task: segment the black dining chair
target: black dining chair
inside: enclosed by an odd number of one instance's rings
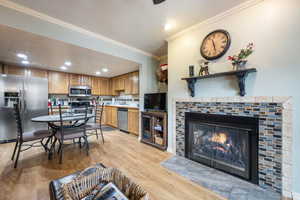
[[[41,147],[41,146],[47,151],[49,150],[47,146],[49,142],[52,137],[52,132],[49,130],[36,130],[27,132],[23,132],[22,120],[18,104],[14,104],[14,112],[16,121],[17,129],[17,137],[14,149],[11,160],[13,161],[15,157],[16,152],[17,152],[16,159],[14,164],[14,168],[17,168],[17,166],[19,158],[20,153],[29,149],[33,147]],[[43,143],[44,139],[48,139],[47,140],[45,144]],[[36,144],[38,143],[42,143],[40,145]],[[22,147],[26,147],[24,148],[22,150]],[[27,142],[31,142],[30,144]]]
[[[104,108],[104,103],[102,103],[100,109],[97,103],[94,110],[95,117],[94,115],[94,121],[92,122],[88,122],[86,125],[86,130],[92,132],[87,135],[96,135],[96,136],[98,140],[98,130],[100,130],[100,132],[102,139],[103,144],[104,142],[104,138],[102,128],[102,120]]]
[[[88,156],[89,154],[89,144],[87,139],[85,123],[80,126],[73,126],[75,127],[69,126],[69,127],[64,125],[63,117],[62,112],[61,105],[59,105],[60,126],[55,136],[54,146],[57,140],[59,143],[59,147],[58,152],[60,157],[59,158],[59,162],[61,165],[63,158],[64,146],[67,145],[63,142],[68,141],[73,141],[76,139],[82,140],[80,139],[83,138],[84,142],[85,147],[86,145],[86,152]],[[84,119],[84,123],[87,122],[88,118],[87,115],[88,111],[87,107],[84,114],[85,115]]]

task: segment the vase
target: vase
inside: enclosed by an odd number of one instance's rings
[[[232,63],[233,67],[233,70],[242,70],[246,68],[247,60],[243,60],[239,61]]]

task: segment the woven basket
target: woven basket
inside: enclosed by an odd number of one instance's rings
[[[75,179],[71,182],[63,185],[63,192],[65,200],[79,200],[83,198],[89,194],[98,184],[104,181],[107,182],[111,182],[115,184],[123,193],[129,200],[150,200],[148,193],[140,186],[131,181],[129,178],[122,174],[122,172],[117,169],[111,168],[97,168],[94,173],[87,176],[80,176],[79,178]]]

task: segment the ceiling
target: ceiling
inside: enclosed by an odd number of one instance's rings
[[[153,5],[152,0],[83,0],[74,2],[74,0],[10,0],[14,2],[72,24],[105,36],[109,38],[123,43],[158,56],[165,55],[167,50],[164,42],[167,37],[182,30],[216,15],[242,3],[248,0],[169,0],[158,5]],[[164,31],[164,24],[171,22],[176,24],[173,29],[168,32]]]
[[[111,77],[138,70],[139,64],[134,62],[98,52],[88,49],[76,46],[59,41],[51,39],[5,26],[0,25],[0,61],[8,63],[13,63],[20,64],[22,60],[16,56],[19,52],[27,55],[30,62],[30,66],[46,69],[91,75],[95,75],[96,71],[102,71],[102,68],[107,68],[109,72],[102,72],[101,77]],[[67,61],[71,61],[72,65],[66,70],[62,70],[60,67]]]

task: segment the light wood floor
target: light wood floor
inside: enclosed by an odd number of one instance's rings
[[[152,199],[157,200],[221,200],[222,198],[211,192],[160,166],[161,162],[169,158],[171,154],[156,149],[152,147],[138,142],[138,139],[134,136],[125,134],[118,131],[113,131],[109,132],[105,132],[105,142],[104,146],[100,140],[95,140],[94,136],[90,138],[90,155],[86,156],[84,149],[80,150],[77,145],[70,145],[65,150],[65,155],[63,165],[58,164],[58,156],[49,162],[43,148],[33,148],[21,154],[18,169],[13,169],[13,164],[10,159],[13,148],[13,144],[0,144],[0,199],[3,200],[49,200],[48,185],[50,180],[65,176],[75,171],[83,169],[93,164],[101,162],[105,165],[118,168],[135,181],[143,186],[150,194]]]

